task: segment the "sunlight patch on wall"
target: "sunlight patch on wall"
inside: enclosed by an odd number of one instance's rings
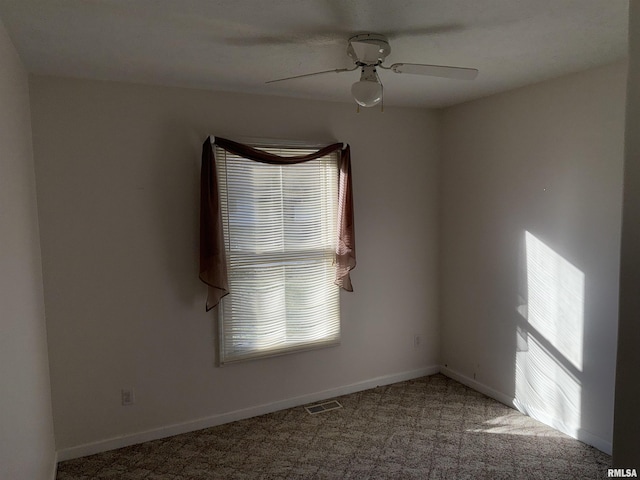
[[[526,232],[527,277],[528,293],[528,322],[566,358],[574,364],[577,369],[582,370],[583,323],[584,315],[584,274],[578,269],[530,233]]]
[[[516,404],[518,408],[535,418],[571,434],[576,434],[581,424],[581,384],[580,379],[583,363],[584,297],[585,276],[581,271],[529,232],[525,232],[526,262],[526,305],[519,306],[518,310],[525,320],[518,328],[516,360]]]

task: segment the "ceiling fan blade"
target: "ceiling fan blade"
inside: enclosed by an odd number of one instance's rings
[[[407,28],[385,32],[381,32],[384,34],[391,40],[404,37],[429,36],[441,35],[463,31],[466,29],[466,25],[458,23],[444,23],[435,25],[420,27]]]
[[[458,67],[435,65],[404,63],[396,63],[387,68],[397,73],[405,73],[432,76],[455,79],[472,80],[476,78],[479,72],[477,69],[471,68]]]
[[[238,47],[271,46],[294,45],[319,46],[334,45],[342,45],[345,43],[344,38],[348,36],[350,32],[331,31],[324,29],[319,29],[315,31],[308,31],[304,33],[293,33],[278,35],[246,36],[241,36],[227,37],[223,39],[226,44]]]
[[[288,77],[272,80],[265,82],[267,84],[279,82],[289,80],[318,75],[329,73],[336,73],[347,72],[356,70],[359,66],[356,66],[352,68],[347,68],[337,69],[322,71],[306,74]]]

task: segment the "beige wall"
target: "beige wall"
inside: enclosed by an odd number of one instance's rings
[[[323,392],[365,386],[424,373],[439,362],[439,337],[437,313],[438,117],[432,112],[415,109],[387,108],[383,113],[375,109],[356,113],[355,105],[42,77],[31,78],[33,123],[55,425],[60,456],[64,458],[119,445],[108,440],[126,434],[137,440],[225,419],[257,412],[265,405],[284,406]],[[213,314],[204,312],[205,287],[197,278],[199,159],[202,143],[209,134],[234,138],[238,136],[341,141],[352,144],[358,266],[353,273],[354,294],[342,294],[342,344],[338,347],[216,368]],[[120,388],[135,388],[136,405],[120,406]],[[423,335],[420,348],[413,348],[415,334]]]
[[[442,362],[452,371],[513,401],[521,410],[606,451],[611,451],[618,297],[618,262],[621,218],[623,144],[626,66],[619,64],[553,80],[447,109],[443,115],[441,281]],[[534,251],[546,252],[540,265]]]
[[[0,21],[0,385],[2,389],[0,396],[0,478],[15,480],[37,480],[54,478],[55,457],[47,351],[35,185],[35,177],[32,151],[29,97],[27,75],[3,26]]]
[[[629,44],[629,70],[627,90],[626,128],[625,137],[624,192],[620,278],[620,307],[616,385],[615,422],[613,445],[613,464],[619,468],[633,468],[640,469],[640,416],[638,412],[638,399],[640,395],[640,385],[638,373],[640,362],[640,328],[638,324],[640,313],[640,257],[638,250],[640,243],[640,173],[640,137],[638,133],[640,129],[640,2],[634,0],[630,3]]]

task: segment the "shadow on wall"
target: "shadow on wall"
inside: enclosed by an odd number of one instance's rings
[[[528,231],[524,233],[524,250],[521,261],[520,294],[518,313],[515,379],[515,404],[517,408],[533,417],[550,424],[573,436],[577,436],[581,426],[581,398],[582,394],[585,274]]]
[[[206,296],[206,288],[198,278],[199,264],[199,220],[200,164],[202,144],[207,136],[190,128],[177,121],[170,121],[153,143],[153,163],[149,166],[151,171],[149,208],[149,221],[154,231],[154,246],[157,250],[156,274],[160,276],[170,289],[171,295],[182,305],[204,311],[204,303]]]

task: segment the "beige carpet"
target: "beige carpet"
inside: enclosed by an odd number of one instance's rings
[[[344,408],[311,415],[301,407],[61,463],[58,468],[57,480],[130,479],[165,479],[169,480],[206,479],[417,479],[478,480],[523,479],[566,480],[606,478],[611,458],[598,450],[566,436],[442,375],[432,376],[373,389],[337,398]]]

